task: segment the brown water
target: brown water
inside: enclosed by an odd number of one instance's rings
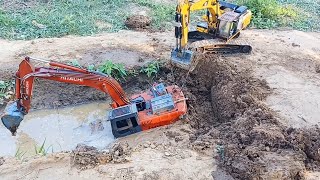
[[[27,115],[25,117],[19,128],[16,136],[11,136],[11,133],[2,125],[0,125],[0,135],[1,139],[0,144],[0,156],[14,156],[18,149],[21,152],[26,153],[25,157],[35,155],[35,146],[40,147],[45,140],[45,148],[48,153],[71,150],[75,148],[77,144],[82,143],[94,146],[98,148],[103,148],[110,144],[114,139],[111,130],[110,123],[106,121],[106,114],[109,108],[108,102],[97,102],[89,104],[57,109],[41,110],[32,111]],[[98,131],[95,125],[98,121],[102,122],[103,128]]]

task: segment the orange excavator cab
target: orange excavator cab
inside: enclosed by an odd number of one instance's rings
[[[34,78],[39,78],[68,83],[88,86],[99,90],[109,94],[113,101],[111,104],[112,109],[107,114],[107,119],[111,124],[113,134],[116,138],[125,136],[145,130],[173,123],[186,114],[187,110],[186,99],[182,91],[179,87],[174,85],[165,87],[162,83],[153,85],[149,90],[143,93],[135,95],[128,99],[119,83],[114,79],[102,73],[88,70],[53,61],[45,61],[52,67],[39,67],[35,68],[31,63],[28,56],[19,64],[19,69],[16,74],[16,81],[15,86],[16,100],[8,103],[2,116],[1,119],[5,127],[11,131],[12,135],[15,135],[17,130],[25,115],[27,115],[31,107],[32,93]]]

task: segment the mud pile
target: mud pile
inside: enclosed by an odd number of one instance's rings
[[[151,18],[143,15],[133,15],[129,17],[128,17],[125,22],[126,27],[130,28],[131,29],[145,29],[150,27],[151,22]]]
[[[72,151],[71,156],[71,163],[76,167],[81,170],[93,168],[97,166],[98,165],[109,163],[123,163],[128,161],[126,157],[130,156],[131,150],[128,145],[128,144],[121,143],[117,143],[112,145],[112,147],[102,151],[94,147],[81,144],[77,145],[76,149]]]
[[[188,117],[190,125],[197,130],[195,134],[190,135],[190,141],[194,143],[199,149],[216,148],[221,164],[234,178],[243,179],[275,178],[280,179],[299,179],[306,168],[315,168],[315,163],[319,162],[320,135],[318,127],[314,130],[307,130],[287,128],[280,124],[278,120],[274,117],[273,112],[260,102],[266,98],[271,91],[266,82],[256,79],[251,76],[249,71],[245,72],[238,70],[236,66],[226,63],[222,57],[215,59],[208,57],[204,57],[195,70],[187,76],[185,71],[177,70],[166,79],[171,83],[178,82],[178,85],[184,87],[184,91],[189,99],[189,113]]]

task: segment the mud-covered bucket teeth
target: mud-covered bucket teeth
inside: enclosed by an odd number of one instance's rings
[[[15,135],[18,128],[20,124],[23,119],[24,116],[22,112],[20,112],[17,106],[17,102],[10,102],[12,103],[8,103],[6,107],[2,116],[1,115],[1,120],[4,126],[11,132],[13,136]]]

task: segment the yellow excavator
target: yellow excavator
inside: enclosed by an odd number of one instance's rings
[[[194,56],[194,52],[206,54],[223,54],[246,53],[250,53],[252,49],[251,45],[230,44],[230,40],[238,38],[241,30],[245,29],[250,23],[252,15],[251,11],[245,6],[240,6],[223,1],[215,0],[197,0],[193,1],[187,0],[180,0],[176,8],[175,21],[175,31],[176,45],[171,54],[171,62],[175,65],[182,68],[190,70],[190,68],[194,68],[196,64]],[[203,11],[207,13],[202,16],[203,22],[198,23],[196,26],[196,30],[190,32],[190,12]]]

